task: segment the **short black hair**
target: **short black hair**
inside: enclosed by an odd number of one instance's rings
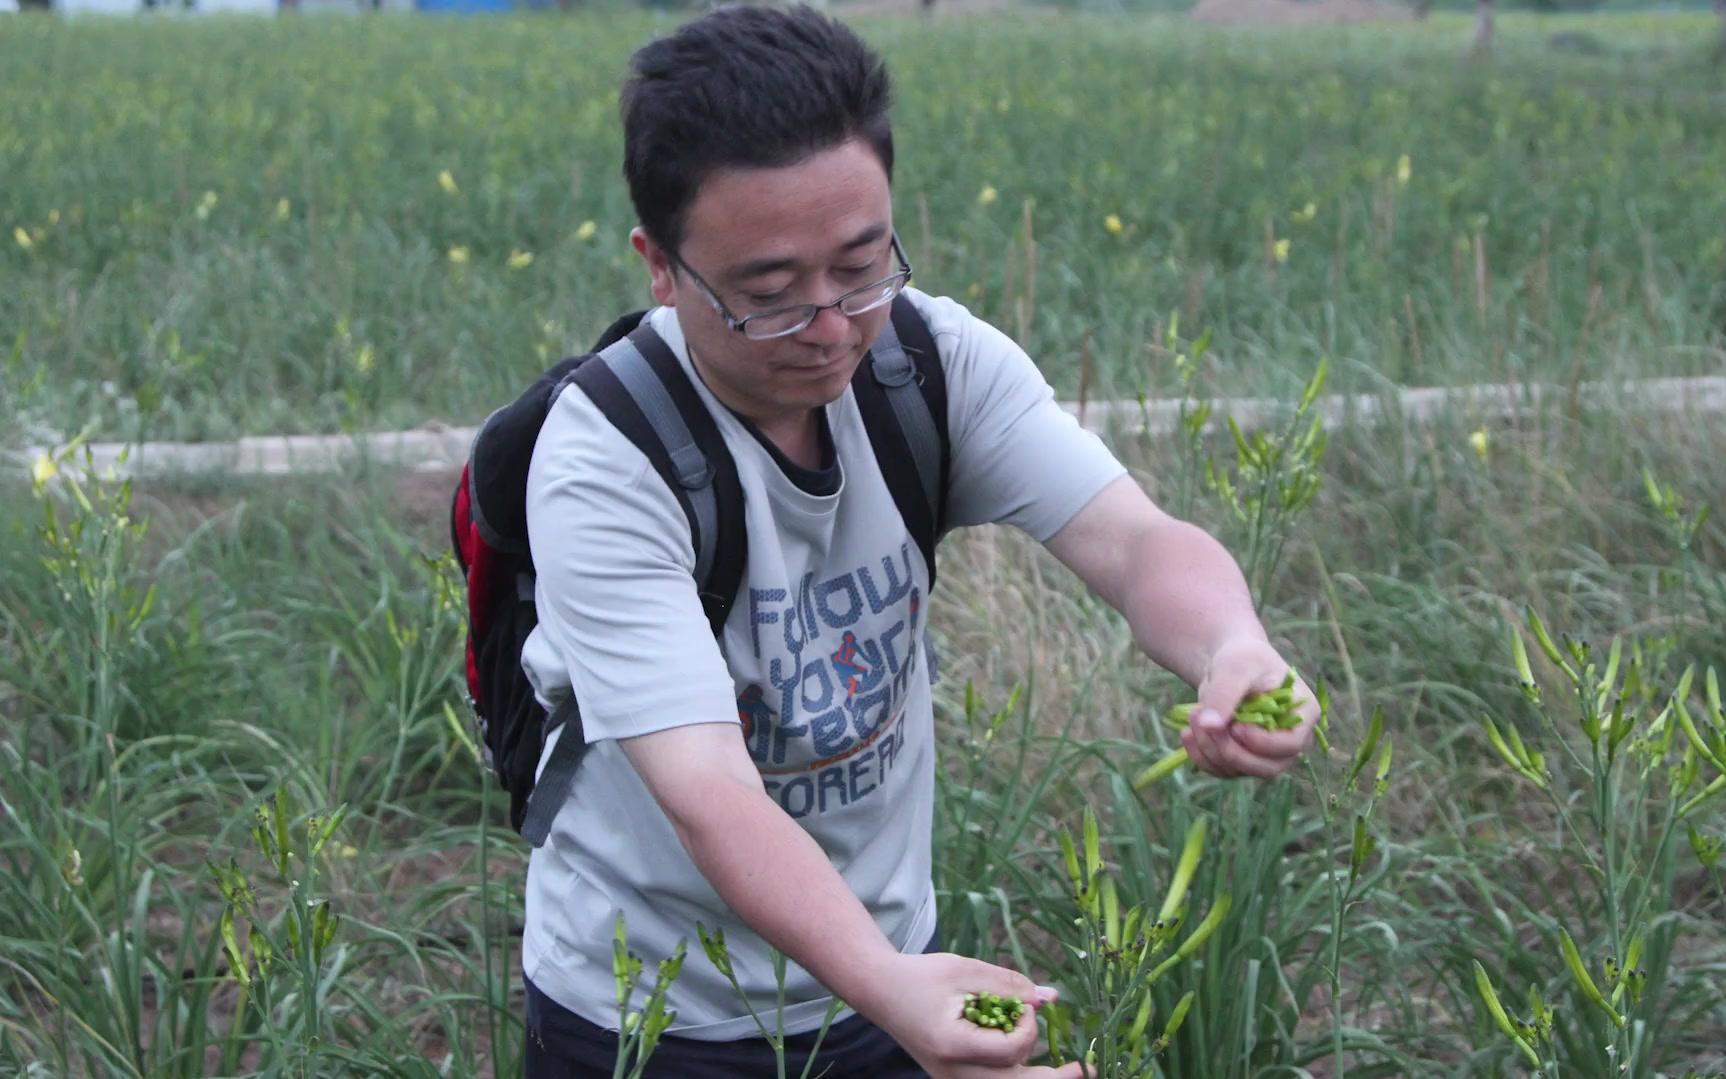
[[[884,62],[848,27],[801,3],[788,9],[745,5],[722,7],[637,50],[620,101],[624,135],[624,173],[640,225],[660,244],[675,253],[682,241],[686,214],[706,176],[720,168],[767,168],[789,166],[860,136],[874,150],[891,181],[893,161],[889,79]]]

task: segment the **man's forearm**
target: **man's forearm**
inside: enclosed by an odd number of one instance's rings
[[[688,821],[672,820],[693,861],[724,901],[749,926],[866,1017],[875,1013],[886,981],[885,966],[900,955],[814,839],[757,788],[717,777],[701,799],[701,810]]]
[[[1140,570],[1125,582],[1121,608],[1140,647],[1154,660],[1196,687],[1203,680],[1209,659],[1223,642],[1243,635],[1265,639],[1265,632],[1253,606],[1249,588],[1237,561],[1219,541],[1195,525],[1168,518],[1142,534],[1128,563]]]

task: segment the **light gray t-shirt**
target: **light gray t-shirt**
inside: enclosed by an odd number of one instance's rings
[[[523,971],[551,999],[602,1027],[618,1026],[611,956],[617,911],[648,973],[686,937],[691,953],[670,993],[677,1036],[726,1041],[758,1033],[741,1000],[701,953],[695,924],[724,928],[736,976],[770,1023],[776,990],[767,945],[731,912],[695,866],[616,740],[695,723],[737,723],[771,797],[816,839],[888,938],[906,953],[925,949],[936,926],[930,851],[936,751],[925,633],[930,573],[891,499],[851,391],[825,408],[840,477],[835,492],[818,496],[794,484],[757,437],[694,376],[674,309],[659,308],[647,316],[690,375],[734,455],[744,494],[749,555],[742,585],[720,640],[712,634],[696,592],[691,531],[680,505],[645,456],[576,388],[560,395],[538,438],[529,475],[526,512],[537,571],[538,627],[523,647],[523,665],[542,703],[552,707],[574,689],[590,749],[544,846],[532,853],[527,884]],[[1124,469],[1104,445],[1059,407],[1040,372],[1016,344],[954,302],[908,291],[935,335],[946,374],[951,454],[948,524],[1010,523],[1045,541]],[[787,970],[786,1032],[817,1028],[832,998],[794,963]]]

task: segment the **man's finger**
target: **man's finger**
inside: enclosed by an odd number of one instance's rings
[[[951,1058],[964,1063],[994,1067],[1011,1067],[1022,1064],[1034,1053],[1039,1035],[1033,1011],[1028,1008],[1014,1028],[1005,1032],[995,1029],[978,1027],[965,1020],[960,1021],[967,1030],[952,1040],[950,1052]]]
[[[1273,778],[1281,773],[1287,765],[1287,759],[1261,757],[1251,752],[1230,737],[1217,753],[1218,759],[1236,775],[1246,775],[1266,779]]]
[[[1217,758],[1218,740],[1213,734],[1190,727],[1181,734],[1182,745],[1186,750],[1195,768],[1208,774],[1227,777],[1234,774],[1224,768]]]
[[[1236,723],[1231,729],[1231,736],[1238,745],[1254,756],[1284,761],[1298,758],[1310,742],[1310,732],[1298,729],[1283,731],[1268,730],[1249,724]]]
[[[1043,1066],[1021,1068],[1014,1075],[1013,1079],[1089,1079],[1080,1062],[1074,1061],[1058,1069]]]
[[[1219,729],[1233,716],[1235,710],[1248,694],[1273,690],[1280,685],[1281,677],[1259,664],[1249,666],[1227,665],[1212,669],[1199,689],[1198,706],[1191,720],[1202,728]]]

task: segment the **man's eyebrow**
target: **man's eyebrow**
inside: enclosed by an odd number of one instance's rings
[[[785,257],[768,257],[748,261],[730,268],[722,275],[726,281],[737,284],[774,273],[797,269],[800,264],[796,259]],[[841,251],[849,252],[877,243],[889,233],[886,224],[877,223],[866,227],[842,245]]]

